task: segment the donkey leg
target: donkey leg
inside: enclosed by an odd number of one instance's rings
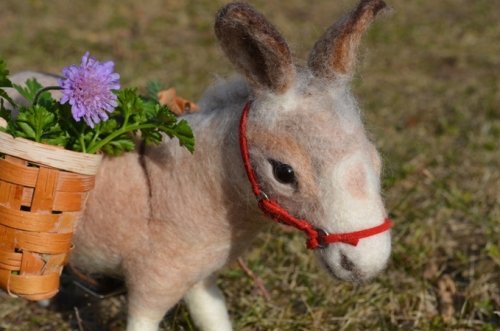
[[[184,297],[184,299],[193,320],[198,328],[202,331],[231,331],[232,329],[223,294],[216,284],[216,275],[213,275],[196,284],[190,289]]]
[[[171,309],[182,297],[186,290],[181,286],[175,289],[168,289],[151,286],[151,280],[143,277],[144,281],[139,284],[129,284],[128,289],[128,306],[127,331],[157,331],[160,323],[169,309]]]
[[[145,316],[138,316],[130,315],[130,313],[127,322],[127,327],[126,331],[158,331],[159,321],[151,319]]]
[[[169,308],[164,308],[164,305],[152,305],[148,302],[144,302],[129,294],[128,300],[129,304],[128,311],[127,326],[126,331],[158,331],[159,325],[164,316],[168,309]]]

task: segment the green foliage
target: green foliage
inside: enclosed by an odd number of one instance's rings
[[[32,140],[37,142],[54,145],[64,146],[67,141],[67,134],[61,130],[60,126],[56,119],[56,114],[44,107],[39,105],[35,105],[32,107],[21,107],[18,115],[15,121],[10,120],[7,131],[15,136]]]
[[[159,82],[157,81],[149,81],[147,84],[147,94],[148,98],[150,98],[154,100],[158,100],[157,94],[165,87]]]
[[[185,120],[178,121],[171,111],[165,106],[160,105],[156,100],[142,98],[138,93],[136,89],[123,89],[118,92],[118,106],[114,112],[110,114],[110,119],[99,123],[95,128],[95,134],[91,137],[86,136],[85,143],[88,152],[92,153],[101,149],[105,152],[111,155],[118,155],[126,151],[133,150],[134,146],[133,137],[130,133],[140,133],[140,136],[149,144],[159,144],[162,140],[163,133],[168,135],[171,138],[175,137],[178,138],[180,145],[185,147],[192,152],[194,151],[194,137],[191,129]],[[87,142],[88,137],[91,140]]]
[[[82,121],[76,123],[71,114],[71,107],[67,104],[62,105],[51,97],[49,91],[50,87],[45,88],[34,79],[28,80],[24,86],[12,84],[8,78],[9,73],[4,62],[0,60],[0,95],[10,102],[18,111],[18,116],[14,119],[1,101],[0,108],[0,116],[6,120],[8,124],[7,129],[2,129],[15,137],[20,137],[46,144],[61,146],[68,149],[80,152],[95,153],[103,152],[109,155],[118,156],[125,152],[134,150],[135,144],[134,139],[139,136],[148,144],[160,144],[164,135],[173,138],[177,138],[180,145],[194,152],[194,137],[191,129],[185,120],[178,121],[174,114],[165,106],[159,104],[156,95],[160,88],[159,83],[152,83],[148,84],[149,97],[140,96],[137,89],[124,89],[117,91],[118,107],[109,115],[109,119],[98,123],[92,128]],[[1,87],[13,87],[32,105],[28,107],[16,105]]]
[[[13,101],[8,95],[2,88],[11,87],[12,87],[12,83],[11,82],[8,78],[9,72],[7,68],[6,64],[4,60],[0,59],[0,98],[2,98],[6,100],[13,105]],[[1,100],[0,110],[4,110],[3,104],[3,100]],[[0,115],[2,114],[1,112]]]
[[[8,79],[9,71],[7,68],[6,62],[4,60],[0,59],[0,87],[12,87],[12,84],[10,80]]]
[[[43,87],[36,79],[27,79],[25,87],[13,83],[13,86],[19,93],[22,96],[30,103],[34,103],[36,97],[39,92],[38,99],[38,103],[49,103],[53,101],[49,92],[47,91],[42,91]]]

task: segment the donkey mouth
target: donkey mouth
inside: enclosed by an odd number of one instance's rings
[[[354,282],[359,283],[363,282],[363,277],[359,270],[355,269],[354,269],[349,273],[350,277],[345,277],[344,275],[340,275],[338,271],[328,263],[322,259],[321,258],[321,263],[323,267],[327,272],[329,275],[338,280],[345,281],[350,281]]]
[[[328,259],[326,255],[322,254],[319,259],[321,264],[327,272],[330,275],[334,278],[343,281],[348,281],[358,283],[364,283],[368,281],[375,276],[362,271],[355,263],[351,261],[347,255],[340,251],[338,258],[334,259],[329,258]]]

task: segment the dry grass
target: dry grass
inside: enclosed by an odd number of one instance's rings
[[[371,284],[357,285],[335,282],[317,268],[300,235],[277,226],[261,235],[245,259],[252,270],[262,278],[272,297],[268,302],[258,295],[253,283],[237,265],[222,273],[221,283],[237,330],[494,330],[500,328],[500,67],[500,6],[492,0],[420,0],[416,1],[388,0],[394,9],[393,13],[378,21],[365,40],[354,90],[365,112],[365,121],[383,154],[385,163],[384,189],[388,208],[396,222],[392,260],[386,272]],[[161,80],[167,85],[175,85],[182,95],[196,100],[215,74],[228,75],[232,69],[217,47],[211,28],[214,13],[223,1],[146,0],[141,2],[130,1],[3,0],[0,4],[0,55],[7,59],[12,70],[35,69],[58,72],[63,65],[76,62],[86,49],[101,59],[115,59],[124,84],[144,86],[148,80]],[[314,41],[338,14],[350,7],[356,1],[303,1],[271,2],[260,0],[253,4],[271,19],[288,39],[298,58],[304,59]],[[0,330],[60,330],[79,329],[73,307],[45,309],[20,300],[0,299]],[[102,302],[80,303],[79,310],[85,330],[118,330],[123,327],[125,306],[123,296]],[[193,330],[184,306],[177,306],[162,324],[163,330]]]

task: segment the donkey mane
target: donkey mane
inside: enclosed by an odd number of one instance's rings
[[[247,83],[242,76],[236,75],[228,79],[217,77],[215,82],[210,87],[206,89],[201,98],[199,104],[202,113],[212,113],[238,104],[242,104],[250,97],[250,91]]]
[[[259,95],[259,101],[265,109],[283,108],[280,116],[287,112],[296,117],[308,117],[315,116],[320,112],[329,113],[336,118],[342,128],[350,133],[358,129],[363,130],[362,123],[362,114],[350,89],[349,81],[333,81],[321,80],[314,82],[313,74],[309,68],[297,66],[294,85],[287,92],[281,95]],[[206,89],[199,101],[200,112],[188,116],[195,127],[198,123],[202,127],[214,121],[218,122],[218,127],[225,123],[225,129],[230,129],[230,123],[236,125],[235,120],[239,119],[240,111],[245,102],[252,100],[254,96],[251,91],[251,87],[246,79],[238,74],[226,79],[217,77],[213,84]],[[261,124],[270,128],[275,125],[276,112],[260,112],[251,116],[258,116]],[[317,101],[308,103],[307,96],[320,94],[329,96],[319,102],[323,106],[319,107]],[[302,103],[301,111],[295,106]]]

